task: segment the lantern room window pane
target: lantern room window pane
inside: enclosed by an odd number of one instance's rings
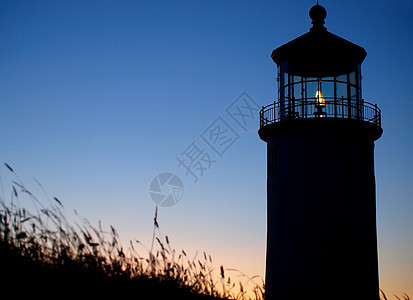
[[[316,93],[318,89],[318,83],[316,79],[313,81],[307,82],[307,99],[310,100],[310,101],[315,99]]]
[[[287,100],[290,96],[289,93],[289,86],[285,86],[284,89],[284,96]]]
[[[355,87],[351,87],[350,90],[350,96],[352,100],[356,100],[357,96],[356,89]]]
[[[357,83],[356,76],[356,72],[354,71],[352,72],[350,72],[349,76],[349,80],[351,84],[356,85]]]
[[[301,92],[302,88],[301,87],[301,83],[298,83],[294,84],[294,95],[295,99],[301,99],[302,97]]]
[[[284,85],[287,85],[289,83],[288,78],[288,76],[289,78],[288,73],[284,73],[284,83],[283,81]]]
[[[328,100],[332,100],[334,97],[334,82],[327,81],[323,81],[325,80],[323,77],[321,84],[321,89],[322,95],[328,102]]]
[[[345,74],[337,76],[336,80],[338,81],[347,83],[347,74]]]
[[[347,99],[348,95],[347,94],[347,84],[339,82],[337,82],[336,85],[336,94],[337,100],[340,100],[342,98]]]

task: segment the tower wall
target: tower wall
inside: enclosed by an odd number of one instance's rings
[[[374,142],[381,134],[381,128],[363,121],[343,119],[304,119],[300,120],[285,121],[261,128],[260,135],[267,143],[267,254],[266,277],[266,299],[329,299],[379,299],[376,217],[374,163]]]

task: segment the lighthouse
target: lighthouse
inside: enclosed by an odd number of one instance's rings
[[[380,109],[363,98],[361,80],[361,65],[367,54],[364,48],[327,31],[324,21],[327,15],[325,8],[317,4],[309,10],[312,26],[308,32],[274,50],[271,56],[277,67],[278,99],[261,109],[259,136],[267,145],[267,217],[266,300],[305,299],[379,299],[379,291],[374,158],[374,143],[382,134]]]

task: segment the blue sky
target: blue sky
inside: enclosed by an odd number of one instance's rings
[[[236,268],[250,275],[264,275],[265,259],[266,178],[266,145],[257,136],[258,120],[249,120],[245,130],[226,113],[226,109],[245,91],[260,107],[276,100],[276,67],[269,56],[273,49],[307,32],[311,26],[308,12],[315,1],[145,1],[0,1],[0,159],[12,166],[31,190],[42,193],[32,176],[41,182],[47,193],[61,199],[70,215],[72,207],[94,222],[115,225],[125,240],[136,238],[150,245],[155,205],[149,196],[149,185],[153,178],[163,172],[175,173],[183,180],[185,190],[182,200],[173,207],[159,209],[159,221],[162,232],[169,235],[176,248],[190,252],[205,251],[211,254],[216,264]],[[376,142],[375,151],[380,272],[382,289],[390,293],[413,292],[413,198],[413,151],[413,86],[410,82],[413,68],[413,3],[409,1],[332,1],[319,1],[327,10],[326,26],[328,30],[365,48],[368,55],[362,66],[364,99],[382,108],[383,137]],[[220,116],[240,137],[220,156],[210,150],[200,136]],[[216,161],[196,182],[176,160],[193,141]],[[12,179],[4,166],[0,172],[6,187]]]

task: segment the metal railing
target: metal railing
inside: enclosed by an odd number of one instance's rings
[[[356,119],[372,123],[380,127],[381,127],[381,111],[377,105],[361,100],[358,103],[353,100],[343,98],[337,99],[325,97],[321,103],[319,98],[313,98],[308,98],[304,101],[300,100],[288,100],[283,103],[280,101],[262,107],[260,114],[260,128],[270,124],[286,120],[296,119],[317,118],[331,118],[352,119]]]

